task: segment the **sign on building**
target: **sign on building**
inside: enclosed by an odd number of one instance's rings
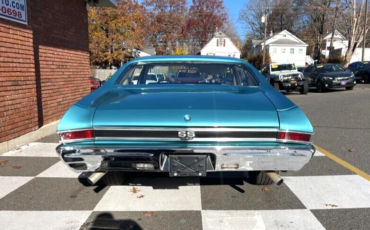
[[[13,21],[25,24],[27,24],[27,9],[26,0],[0,0],[0,18],[2,18]]]

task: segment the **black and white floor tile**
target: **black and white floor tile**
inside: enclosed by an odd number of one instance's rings
[[[152,177],[145,174],[135,178],[130,178],[124,185],[108,187],[96,186],[87,186],[84,180],[86,176],[73,172],[62,163],[55,153],[56,143],[32,143],[16,150],[0,155],[0,229],[203,229],[207,230],[228,229],[322,229],[368,229],[370,225],[370,182],[346,169],[327,158],[324,154],[317,153],[310,163],[298,172],[281,173],[285,183],[281,186],[253,186],[246,182],[241,173],[210,174],[208,178],[169,178],[165,176]]]

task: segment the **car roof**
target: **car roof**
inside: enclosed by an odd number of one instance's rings
[[[173,61],[190,61],[209,62],[220,62],[245,63],[245,61],[244,60],[232,57],[213,56],[199,55],[168,55],[166,56],[148,56],[135,59],[131,62],[152,62]]]

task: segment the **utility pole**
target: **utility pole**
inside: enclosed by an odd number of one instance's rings
[[[265,28],[264,29],[264,38],[263,53],[263,58],[262,65],[266,64],[265,63],[266,51],[266,41],[267,35],[266,37],[267,29],[267,9],[264,13],[264,14],[261,19],[262,23],[264,23]]]
[[[364,59],[365,50],[366,38],[366,34],[367,18],[368,4],[368,0],[364,0],[366,1],[365,6],[365,18],[364,22],[363,35],[363,40],[362,55],[362,62],[366,61]]]

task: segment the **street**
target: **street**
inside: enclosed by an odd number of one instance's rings
[[[242,177],[246,178],[248,174],[234,173],[225,173],[220,176],[209,173],[209,178],[169,178],[164,175],[151,177],[147,174],[141,174],[134,178],[129,178],[123,186],[88,186],[85,179],[87,175],[74,173],[60,161],[54,150],[59,140],[56,134],[4,154],[0,156],[0,217],[1,229],[232,229],[369,229],[370,223],[370,154],[370,84],[359,84],[353,91],[333,90],[319,94],[312,89],[307,95],[301,95],[297,92],[284,94],[305,111],[314,127],[313,142],[320,150],[301,171],[281,173],[285,183],[280,186],[254,186],[247,183]]]

